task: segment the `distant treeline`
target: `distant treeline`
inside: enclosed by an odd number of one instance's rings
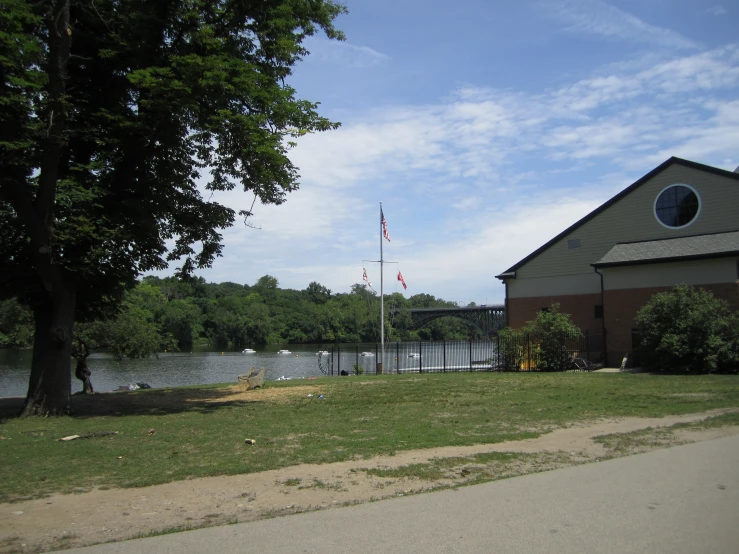
[[[127,354],[138,347],[135,342],[158,343],[157,348],[189,349],[193,344],[209,344],[222,348],[283,343],[337,343],[374,342],[380,340],[380,298],[362,284],[352,285],[350,293],[337,294],[316,282],[311,282],[305,290],[280,289],[277,278],[265,274],[252,286],[228,282],[218,284],[208,283],[202,278],[188,279],[146,277],[132,290],[128,292],[118,314],[106,321],[78,323],[75,332],[93,334],[97,347],[109,347]],[[386,340],[442,340],[480,338],[481,333],[461,320],[454,318],[440,318],[417,330],[411,330],[410,308],[455,307],[455,303],[442,300],[427,294],[418,294],[406,299],[399,292],[385,296],[385,326]],[[33,339],[33,318],[30,309],[13,300],[0,301],[0,347],[20,348],[31,346]]]

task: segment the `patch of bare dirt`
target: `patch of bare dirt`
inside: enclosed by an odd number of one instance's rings
[[[134,489],[96,490],[78,495],[55,495],[47,498],[0,505],[0,552],[26,552],[77,547],[96,543],[121,540],[175,528],[190,528],[254,520],[273,516],[334,507],[547,470],[601,459],[675,444],[705,440],[739,433],[739,427],[673,430],[673,437],[665,441],[663,435],[670,426],[701,421],[707,418],[739,410],[721,409],[702,413],[660,418],[626,418],[575,425],[554,431],[535,439],[462,447],[444,447],[422,450],[402,451],[393,456],[321,465],[303,465],[255,474],[207,478]],[[618,452],[592,439],[599,436],[638,432],[651,428],[661,436],[660,441],[640,433],[638,445]],[[415,464],[440,464],[452,458],[438,478],[430,478],[422,472],[396,476],[390,471],[371,474],[366,470],[391,470]],[[487,463],[482,456],[468,461],[456,459],[491,453],[521,453],[502,461],[493,459]],[[233,390],[220,398],[223,402],[240,401],[240,391]],[[316,394],[314,386],[285,389],[296,394]],[[251,399],[256,392],[268,396],[270,389],[248,393]]]
[[[203,400],[208,403],[252,402],[269,401],[267,402],[286,403],[295,398],[307,396],[309,394],[316,396],[323,393],[319,386],[304,385],[284,388],[264,388],[246,391],[241,390],[239,386],[235,386],[222,389],[226,393],[215,397]]]

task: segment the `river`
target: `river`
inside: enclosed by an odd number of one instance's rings
[[[92,384],[97,392],[113,391],[124,385],[144,382],[155,388],[230,382],[236,383],[238,375],[247,373],[251,367],[265,368],[265,380],[272,381],[282,378],[299,379],[324,375],[318,362],[323,364],[323,370],[337,376],[342,370],[353,374],[356,366],[366,373],[375,373],[375,365],[379,355],[378,344],[346,345],[292,344],[255,347],[256,353],[246,354],[240,351],[222,351],[207,347],[193,347],[193,352],[161,353],[155,358],[132,360],[118,360],[106,352],[94,352],[88,358]],[[387,343],[384,366],[384,373],[403,373],[408,372],[469,370],[471,361],[476,369],[484,369],[486,361],[492,357],[492,343],[488,341],[451,341],[447,342],[427,342]],[[27,391],[32,351],[0,349],[0,397],[25,396]],[[82,382],[72,377],[72,393],[82,390]],[[330,355],[321,357],[315,354],[320,351],[331,351]],[[290,354],[279,354],[281,349],[289,350]]]
[[[155,358],[131,360],[117,360],[107,352],[94,352],[88,358],[88,365],[92,373],[91,380],[96,391],[102,392],[115,390],[120,386],[132,383],[144,382],[155,388],[177,386],[230,382],[236,383],[238,375],[249,372],[250,367],[265,368],[265,380],[276,380],[283,376],[295,379],[321,375],[316,351],[329,349],[317,345],[271,345],[263,348],[253,347],[258,351],[254,354],[245,354],[241,352],[214,350],[208,347],[193,347],[193,352],[161,353]],[[32,351],[0,349],[0,397],[25,396],[27,391]],[[72,392],[82,390],[82,382],[72,377]],[[277,354],[279,349],[289,349],[292,354]]]

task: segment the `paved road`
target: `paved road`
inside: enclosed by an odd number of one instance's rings
[[[736,554],[739,550],[739,435],[619,459],[458,489],[395,499],[357,506],[98,546],[65,552],[83,554],[193,553],[212,552],[223,554],[242,552],[282,553],[424,553],[484,553],[511,552],[555,554],[560,553],[719,553]]]

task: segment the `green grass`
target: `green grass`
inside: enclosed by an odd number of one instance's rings
[[[739,426],[739,413],[730,413],[713,417],[697,422],[676,424],[668,427],[653,428],[651,427],[637,431],[625,433],[617,433],[593,437],[594,442],[601,444],[606,448],[609,457],[615,457],[647,451],[657,448],[672,446],[685,443],[677,433],[682,430],[701,430],[729,426]]]
[[[424,481],[436,482],[444,480],[462,480],[464,484],[483,482],[529,472],[529,468],[534,472],[538,466],[547,466],[552,463],[564,461],[559,453],[554,454],[546,452],[536,453],[508,452],[493,452],[463,457],[455,457],[435,458],[426,463],[411,464],[388,469],[382,468],[361,469],[369,475],[380,478],[391,479],[418,479]]]
[[[693,423],[679,424],[675,425],[674,428],[679,429],[705,429],[729,426],[739,426],[739,413],[730,413],[709,418],[703,421]]]
[[[618,374],[513,374],[475,373],[401,376],[370,376],[268,384],[268,389],[288,392],[292,386],[312,387],[313,399],[301,394],[282,400],[207,402],[232,393],[215,386],[96,395],[90,399],[75,398],[76,416],[58,418],[2,419],[0,423],[0,500],[7,501],[59,492],[72,493],[99,487],[136,487],[207,476],[256,472],[304,463],[326,463],[367,457],[411,449],[496,442],[532,438],[550,428],[603,417],[644,416],[690,413],[714,408],[739,406],[739,376],[662,376]],[[114,435],[58,443],[61,436],[118,431]],[[257,439],[254,445],[244,445],[244,437]]]
[[[617,457],[625,455],[648,451],[653,449],[678,444],[674,431],[676,426],[661,428],[654,428],[650,427],[642,430],[625,433],[616,433],[594,437],[593,441],[602,445],[606,448],[609,457]]]

